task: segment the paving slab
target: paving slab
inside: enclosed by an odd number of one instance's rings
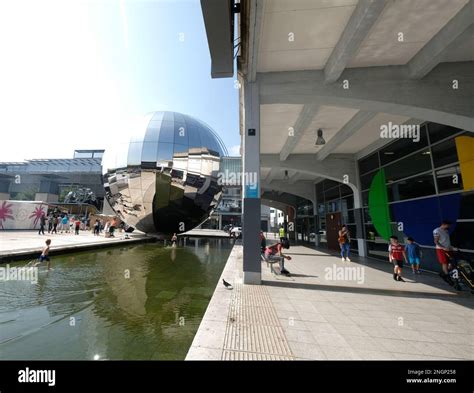
[[[234,285],[231,291],[219,283],[186,359],[210,358],[206,349],[212,351],[213,359],[230,360],[264,360],[268,359],[317,360],[470,359],[474,359],[474,298],[468,291],[456,292],[436,275],[427,273],[417,276],[407,275],[405,283],[393,281],[392,266],[387,262],[355,257],[349,263],[341,261],[339,257],[324,251],[302,246],[294,246],[286,253],[293,257],[285,266],[291,273],[290,277],[281,276],[262,263],[262,285],[242,285],[242,246],[237,242],[233,249],[221,276]],[[218,334],[203,341],[201,337],[214,322],[225,330],[225,338]],[[349,275],[357,271],[359,276]]]

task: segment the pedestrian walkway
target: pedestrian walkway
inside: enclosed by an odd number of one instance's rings
[[[227,289],[219,282],[187,356],[187,360],[204,359],[314,359],[318,360],[381,359],[474,359],[474,297],[468,292],[455,292],[436,275],[427,273],[415,276],[405,267],[405,283],[393,281],[391,265],[387,262],[354,257],[353,262],[342,262],[340,257],[302,246],[292,246],[288,253],[293,259],[284,265],[292,273],[290,277],[273,274],[264,262],[262,266],[262,286],[242,285],[242,245],[235,245],[221,277],[234,285],[232,290]]]
[[[136,233],[128,234],[129,239],[125,239],[125,233],[116,232],[113,238],[107,238],[102,234],[99,236],[95,236],[89,231],[81,231],[79,235],[71,233],[48,234],[46,231],[44,235],[39,235],[37,230],[5,230],[0,232],[0,262],[7,261],[10,259],[16,259],[33,255],[38,256],[44,246],[46,239],[51,239],[52,241],[50,254],[61,252],[65,252],[73,250],[84,250],[92,248],[97,248],[114,244],[120,244],[126,242],[133,242],[149,240],[150,238],[142,233]]]

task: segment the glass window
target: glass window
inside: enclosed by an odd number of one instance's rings
[[[350,197],[348,197],[341,199],[342,209],[353,209],[354,207],[354,199],[351,195]]]
[[[415,198],[435,194],[435,188],[432,173],[426,174],[409,179],[403,180],[399,182],[388,185],[388,193],[389,201],[399,201],[407,199]]]
[[[189,127],[189,124],[187,128],[188,132],[188,138],[189,146],[191,147],[198,148],[202,147],[203,143],[202,145],[200,134],[197,128],[193,126]]]
[[[458,161],[457,151],[454,138],[438,144],[434,146],[432,146],[432,150],[434,166],[438,167],[454,163]]]
[[[375,153],[361,160],[359,160],[359,172],[362,174],[378,168],[379,168],[379,163],[378,152]]]
[[[175,122],[174,125],[174,143],[188,146],[189,142],[189,131],[184,123],[185,122],[179,123]]]
[[[417,128],[415,132],[414,130],[412,135],[416,137],[418,134],[419,138],[419,141],[415,142],[416,139],[410,138],[403,138],[399,139],[380,150],[380,156],[381,164],[384,165],[393,161],[401,158],[413,152],[421,149],[427,145],[426,129],[424,125]]]
[[[333,188],[325,191],[325,199],[326,201],[337,198],[340,198],[339,186],[337,186]]]
[[[353,193],[352,189],[348,186],[344,184],[341,184],[340,187],[340,191],[341,197],[344,196],[348,196],[353,194]]]
[[[159,137],[159,142],[162,143],[174,143],[174,124],[173,122],[163,121],[161,127]]]
[[[451,236],[451,241],[454,247],[458,247],[464,249],[474,250],[474,238],[472,235],[474,232],[474,222],[473,221],[469,222],[457,222],[456,227],[454,231]]]
[[[149,123],[145,133],[144,141],[149,142],[158,142],[159,140],[160,129],[162,124],[161,121],[155,121],[153,120],[149,122]]]
[[[362,202],[363,206],[368,206],[368,197],[369,191],[364,191],[366,192],[362,192]]]
[[[163,119],[161,120],[169,122],[174,122],[174,114],[173,112],[165,111],[167,112],[163,112]]]
[[[361,186],[362,190],[369,189],[373,178],[378,171],[377,171],[367,174],[360,177]]]
[[[135,142],[129,144],[128,153],[127,165],[140,165],[141,161],[141,156],[143,145],[143,143]]]
[[[463,194],[461,200],[461,205],[459,219],[474,219],[474,193],[470,193],[468,194]]]
[[[430,150],[426,149],[421,152],[412,155],[385,167],[385,173],[387,182],[393,181],[414,175],[423,172],[427,171],[431,169],[431,161],[429,151]]]
[[[461,130],[457,128],[436,123],[428,123],[427,126],[431,144],[446,138],[460,132]]]
[[[336,181],[330,180],[324,180],[323,183],[323,187],[325,191],[335,187],[338,187],[340,183]]]
[[[455,166],[446,168],[436,171],[436,179],[438,187],[438,191],[439,193],[458,190],[462,190],[463,188],[461,174],[459,166]]]
[[[173,154],[173,144],[169,143],[159,143],[158,150],[158,161],[161,161],[172,160]]]
[[[189,149],[187,145],[175,144],[174,147],[174,153],[179,153],[188,152]]]
[[[144,141],[141,161],[144,162],[155,162],[157,161],[158,149],[158,142],[148,142]]]

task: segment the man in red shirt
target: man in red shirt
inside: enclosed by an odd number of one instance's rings
[[[291,273],[285,269],[284,264],[284,259],[291,260],[291,257],[285,255],[281,252],[284,247],[289,249],[289,243],[287,239],[265,248],[265,258],[269,261],[278,261],[280,265],[280,270],[281,274],[288,275]],[[288,246],[286,247],[282,244],[288,244]]]
[[[403,264],[404,260],[407,264],[407,259],[405,251],[405,247],[399,243],[397,236],[390,236],[389,255],[389,260],[394,266],[394,272],[393,277],[395,281],[400,281],[404,282],[401,276]]]

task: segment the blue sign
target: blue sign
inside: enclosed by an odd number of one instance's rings
[[[259,186],[258,188],[258,184],[252,184],[250,185],[245,185],[245,193],[244,197],[247,198],[258,198],[260,197],[258,192]]]

